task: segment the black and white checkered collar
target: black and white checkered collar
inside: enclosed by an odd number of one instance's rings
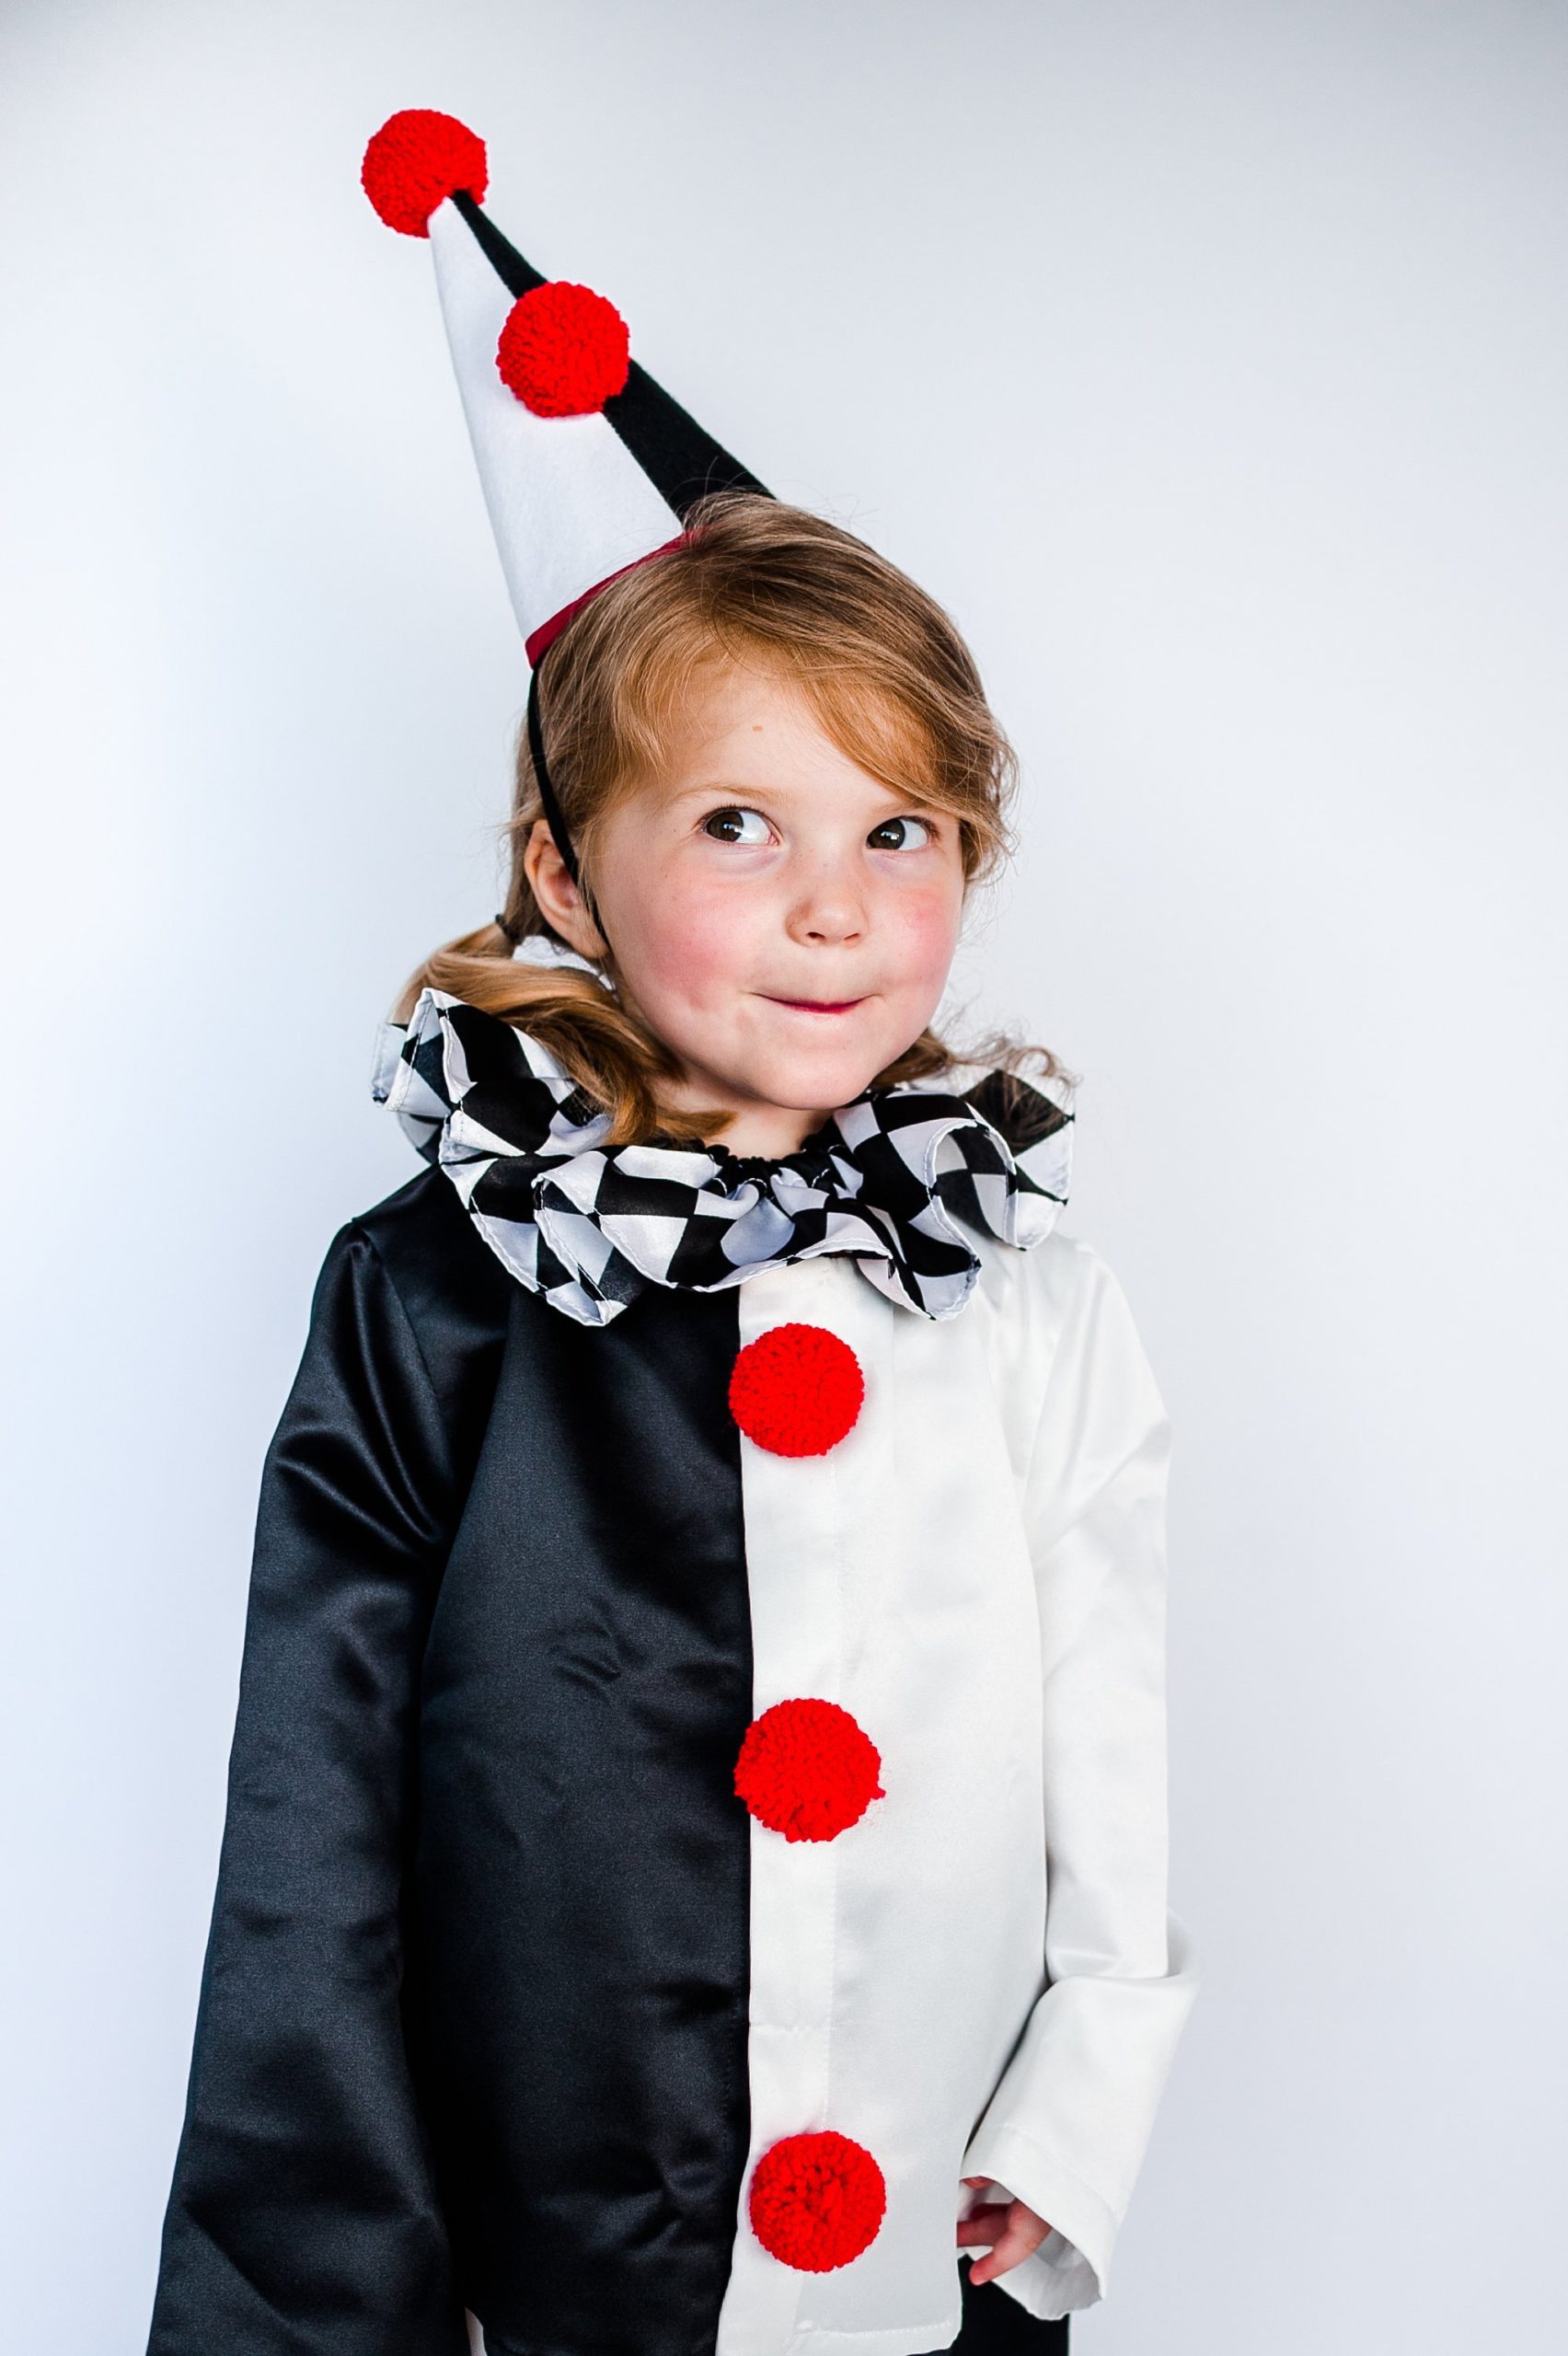
[[[604,1326],[651,1285],[717,1291],[786,1263],[826,1253],[848,1253],[871,1284],[894,1302],[938,1320],[957,1314],[972,1294],[981,1265],[963,1226],[1024,1249],[1051,1232],[1067,1198],[1074,1114],[1041,1090],[991,1071],[958,1094],[917,1082],[872,1090],[835,1114],[795,1152],[780,1159],[735,1156],[721,1145],[602,1145],[609,1126],[536,1038],[449,994],[425,987],[405,1024],[384,1022],[377,1036],[371,1091],[392,1108],[420,1153],[449,1176],[485,1241],[519,1282],[581,1323]]]

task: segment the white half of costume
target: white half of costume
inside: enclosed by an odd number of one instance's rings
[[[755,2150],[802,2126],[835,2126],[877,2154],[889,2183],[889,2210],[871,2246],[841,2272],[804,2277],[777,2265],[741,2224],[719,2356],[904,2356],[949,2344],[960,2324],[950,2246],[960,2179],[983,2175],[1053,2224],[1039,2252],[996,2279],[1034,2316],[1057,2316],[1099,2298],[1193,1989],[1181,1929],[1168,1915],[1163,1652],[1168,1421],[1120,1285],[1093,1249],[1057,1232],[1027,1253],[984,1243],[977,1296],[951,1326],[907,1314],[880,1297],[845,1260],[821,1259],[759,1275],[741,1289],[742,1341],[792,1318],[824,1325],[851,1345],[867,1375],[867,1403],[851,1434],[826,1456],[799,1462],[743,1443],[758,1713],[788,1693],[818,1693],[848,1708],[880,1745],[885,1796],[836,1840],[805,1845],[753,1824],[752,2084]]]

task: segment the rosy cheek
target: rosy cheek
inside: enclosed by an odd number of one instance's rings
[[[748,969],[755,914],[726,893],[674,886],[652,893],[640,907],[634,946],[634,962],[641,968],[643,994],[698,1006],[733,988]]]
[[[894,911],[891,930],[898,942],[898,965],[910,986],[944,982],[956,948],[962,912],[961,895],[943,882],[934,882],[929,887],[904,897]]]

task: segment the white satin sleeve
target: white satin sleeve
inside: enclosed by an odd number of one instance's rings
[[[1043,1991],[966,2149],[961,2173],[989,2179],[970,2205],[1002,2196],[1021,2199],[1053,2227],[1036,2253],[994,2278],[1033,2316],[1054,2318],[1095,2303],[1107,2290],[1113,2250],[1195,1986],[1184,1932],[1169,1911],[1165,1673],[1166,1496],[1171,1427],[1120,1284],[1092,1248],[1075,1242],[1076,1263],[1025,1478],[1025,1507],[1040,1609],[1047,1889]]]

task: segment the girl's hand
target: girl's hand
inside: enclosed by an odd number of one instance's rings
[[[985,2256],[971,2261],[969,2281],[977,2285],[1011,2268],[1034,2251],[1052,2228],[1020,2199],[1007,2203],[986,2203],[957,2223],[957,2245],[992,2244]],[[977,2189],[990,2179],[977,2177],[963,2178],[964,2185]]]

